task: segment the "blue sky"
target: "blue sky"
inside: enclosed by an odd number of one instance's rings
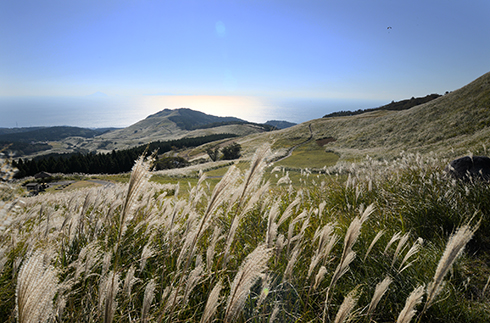
[[[332,111],[373,107],[395,100],[454,90],[490,71],[490,1],[385,0],[299,1],[240,0],[174,1],[90,1],[4,1],[0,2],[0,110],[5,117],[0,127],[18,126],[64,124],[90,126],[127,125],[164,108],[184,106],[215,114],[236,116],[260,122],[269,117],[299,122],[320,117]],[[98,104],[83,104],[87,96],[97,92],[106,93],[107,97],[92,97]],[[94,121],[83,121],[75,116],[94,113]],[[110,115],[118,112],[118,124],[111,124]],[[46,117],[46,113],[56,114],[58,119]]]

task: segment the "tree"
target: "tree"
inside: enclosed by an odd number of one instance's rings
[[[206,149],[206,152],[212,161],[217,161],[219,158],[219,147],[217,146],[213,149],[210,147]]]
[[[241,156],[240,151],[241,153],[241,145],[237,143],[234,143],[230,145],[223,148],[222,151],[223,156],[222,159],[226,160],[230,160],[239,158]]]

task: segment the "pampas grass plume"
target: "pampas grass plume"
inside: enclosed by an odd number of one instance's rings
[[[219,304],[219,297],[222,287],[223,287],[221,281],[219,281],[214,287],[210,293],[200,322],[205,323],[210,322],[216,311]]]
[[[464,225],[457,230],[449,239],[444,252],[439,262],[432,282],[428,285],[427,292],[427,298],[422,314],[430,307],[440,291],[445,276],[455,261],[461,254],[465,246],[471,239],[478,228],[479,222],[476,226],[472,227],[468,225]]]
[[[384,280],[376,285],[375,290],[375,291],[371,300],[367,313],[368,316],[372,315],[379,302],[388,289],[389,286],[393,281],[388,275]]]
[[[53,316],[53,298],[56,294],[58,282],[56,277],[57,273],[55,269],[51,266],[44,264],[44,254],[40,250],[31,256],[22,266],[18,275],[16,291],[16,304],[18,323],[38,322],[46,320]]]
[[[257,247],[253,252],[246,257],[241,267],[237,273],[232,283],[227,303],[224,322],[232,322],[240,312],[242,310],[251,288],[267,268],[267,263],[272,254],[272,249],[268,248],[263,244]]]
[[[356,288],[347,295],[344,299],[335,318],[334,323],[341,323],[346,321],[351,315],[353,309],[357,303],[359,297],[358,294],[357,288]]]
[[[419,304],[421,303],[423,295],[424,295],[425,285],[421,285],[413,290],[410,294],[406,301],[404,308],[402,310],[399,315],[396,323],[409,323],[413,317],[415,315],[416,311],[415,307]]]
[[[142,306],[141,321],[144,323],[148,321],[148,315],[150,307],[154,297],[154,293],[156,286],[154,279],[151,279],[148,283],[145,289],[143,302]]]

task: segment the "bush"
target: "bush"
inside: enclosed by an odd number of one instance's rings
[[[223,148],[222,151],[223,157],[221,158],[225,160],[229,160],[238,159],[241,155],[241,145],[237,143],[234,143],[230,145]]]

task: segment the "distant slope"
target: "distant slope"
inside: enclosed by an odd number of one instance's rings
[[[324,118],[332,117],[349,116],[357,115],[362,113],[371,112],[379,110],[384,110],[395,111],[406,110],[418,105],[429,102],[441,96],[442,95],[436,94],[431,94],[424,97],[413,98],[399,101],[393,101],[386,105],[377,108],[365,109],[361,109],[354,111],[340,111],[331,113],[324,116]]]
[[[286,121],[274,120],[270,120],[265,123],[265,124],[273,126],[277,128],[278,129],[283,129],[291,127],[297,124]]]
[[[490,73],[487,73],[464,87],[426,103],[415,106],[407,110],[397,111],[378,110],[354,116],[323,118],[309,121],[293,127],[278,131],[250,136],[239,140],[245,151],[253,151],[255,147],[265,142],[274,142],[273,149],[279,151],[284,151],[308,139],[311,135],[314,140],[326,138],[332,138],[325,148],[340,155],[343,160],[361,159],[368,155],[379,158],[391,158],[397,156],[403,151],[426,153],[433,151],[450,157],[465,154],[470,151],[476,154],[486,154],[484,145],[488,146],[490,142]]]
[[[0,135],[0,141],[9,142],[27,142],[58,141],[70,137],[75,137],[73,136],[88,138],[96,136],[108,130],[105,129],[101,131],[84,128],[64,126],[56,126],[54,127],[19,128],[11,128],[13,129],[3,128]]]
[[[197,111],[186,108],[180,108],[182,109],[172,110],[166,109],[154,115],[149,116],[148,118],[157,118],[161,116],[168,116],[168,119],[175,123],[180,129],[185,130],[193,130],[197,129],[202,126],[205,126],[211,124],[223,123],[236,122],[246,122],[243,120],[238,118],[232,117],[221,117],[210,115]],[[171,113],[176,111],[179,113]]]
[[[0,135],[7,134],[23,133],[24,132],[34,131],[35,130],[45,128],[43,127],[19,127],[15,128],[0,128]]]
[[[165,109],[146,118],[126,128],[113,131],[91,139],[83,140],[76,138],[67,138],[62,142],[72,150],[93,151],[107,152],[116,149],[125,149],[155,141],[164,141],[212,135],[215,134],[232,134],[241,136],[273,130],[271,126],[249,123],[238,118],[230,117],[219,117],[210,115],[197,111],[185,108],[179,109]]]

